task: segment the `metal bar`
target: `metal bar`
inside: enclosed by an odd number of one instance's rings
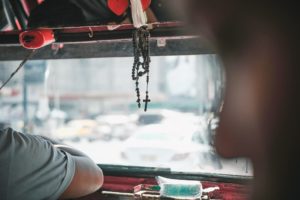
[[[122,25],[117,25],[114,30],[108,30],[113,27],[107,25],[91,26],[72,27],[54,28],[50,28],[55,32],[56,41],[60,43],[68,43],[87,42],[98,41],[113,40],[132,39],[132,32],[134,29],[133,25],[129,24],[124,24]],[[163,23],[156,23],[151,25],[152,29],[150,30],[151,38],[166,37],[175,37],[190,36],[194,34],[186,29],[180,22],[167,22]],[[14,45],[19,44],[19,32],[0,32],[0,45]]]
[[[22,6],[21,2],[18,0],[9,0],[9,2],[11,5],[11,6],[16,18],[18,21],[20,25],[22,30],[25,30],[27,27],[27,16],[25,11],[23,7]]]
[[[80,58],[114,57],[129,57],[133,55],[132,50],[132,25],[119,25],[118,30],[108,31],[106,26],[81,27],[69,28],[58,28],[54,30],[56,41],[59,44],[64,44],[63,48],[54,50],[49,46],[39,49],[37,53],[33,59],[57,59]],[[207,45],[205,40],[198,36],[195,36],[179,23],[163,23],[159,24],[154,24],[151,32],[150,47],[152,56],[181,55],[210,54],[215,52]],[[19,46],[19,32],[0,32],[0,51],[3,52],[0,56],[0,60],[16,60],[23,59],[27,52],[28,51]]]
[[[144,178],[154,178],[157,176],[162,176],[176,179],[197,180],[202,180],[207,181],[227,183],[231,183],[244,184],[250,182],[252,179],[252,177],[245,176],[225,175],[218,174],[200,173],[194,173],[174,172],[167,168],[162,168],[140,167],[131,166],[109,165],[105,165],[99,164],[99,167],[102,169],[105,176],[129,177]]]
[[[64,43],[69,42],[67,43],[72,42],[71,43],[75,41],[77,42],[94,41],[117,40],[130,39],[131,41],[132,35],[132,30],[123,30],[119,31],[107,31],[95,32],[93,33],[93,37],[90,37],[89,32],[85,33],[70,33],[56,32],[57,40],[55,41]],[[185,33],[187,32],[181,28],[173,27],[169,28],[164,28],[154,29],[150,31],[151,37],[151,38],[172,37],[182,37],[190,35],[190,34]]]
[[[64,44],[63,48],[57,51],[53,51],[52,46],[47,46],[41,49],[37,50],[35,56],[31,59],[63,59],[88,58],[111,57],[129,57],[133,56],[132,44],[131,40],[121,40],[123,41],[90,42],[72,43]],[[166,45],[160,48],[157,44],[157,39],[151,39],[150,43],[151,55],[152,56],[183,55],[211,54],[215,52],[206,46],[199,38],[190,38],[170,38],[166,39]],[[0,60],[19,60],[23,59],[28,54],[28,50],[27,50],[20,46],[0,46]]]

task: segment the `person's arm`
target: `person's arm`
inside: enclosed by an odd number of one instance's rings
[[[60,144],[56,141],[46,137],[42,137],[47,140],[53,144],[53,146],[61,150],[70,154],[75,162],[76,167],[74,176],[71,183],[65,191],[61,196],[60,199],[64,199],[77,198],[90,194],[98,190],[103,184],[104,178],[102,171],[89,157],[80,151],[66,145]]]
[[[104,179],[104,177],[102,171],[90,158],[83,156],[72,156],[75,161],[76,167],[74,176],[71,183],[65,191],[61,196],[60,199],[64,199],[77,198],[90,194],[96,191],[102,186]]]

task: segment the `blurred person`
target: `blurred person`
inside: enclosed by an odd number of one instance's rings
[[[226,90],[224,100],[224,106],[220,116],[221,120],[215,142],[217,151],[225,158],[246,157],[250,158],[253,164],[254,177],[250,199],[274,200],[279,199],[294,199],[299,196],[300,180],[300,129],[298,120],[299,110],[299,63],[298,53],[299,43],[299,13],[297,4],[290,1],[241,1],[233,0],[221,1],[211,0],[207,1],[201,0],[185,1],[187,7],[188,19],[201,35],[208,39],[210,43],[221,57],[226,73]]]
[[[94,192],[102,186],[103,182],[103,174],[100,168],[89,158],[83,153],[68,146],[60,144],[48,138],[40,136],[19,133],[10,128],[0,130],[0,200],[14,200],[18,199],[27,200],[34,200],[47,199],[51,200],[76,198],[84,196]]]

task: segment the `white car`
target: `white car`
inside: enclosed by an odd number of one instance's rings
[[[182,117],[182,113],[176,111],[163,109],[153,109],[155,110],[150,110],[146,112],[140,112],[138,115],[137,120],[137,124],[144,126],[142,125],[158,124],[162,122],[167,119],[171,119],[180,117],[181,115]]]
[[[175,121],[179,121],[182,123],[186,123],[186,122],[195,124],[200,122],[200,117],[195,115],[192,113],[185,113],[177,111],[165,109],[154,109],[146,112],[141,112],[137,115],[136,120],[138,125],[141,126],[154,124],[167,123],[169,122],[174,123]]]
[[[128,138],[136,127],[134,119],[133,119],[129,116],[125,114],[112,114],[110,115],[102,115],[97,117],[96,120],[98,122],[99,126],[106,127],[108,131],[109,128],[111,130],[105,134],[110,138],[108,139],[115,139],[124,140]]]
[[[165,167],[170,168],[173,170],[186,170],[191,171],[205,168],[208,159],[211,160],[210,156],[211,156],[212,149],[205,140],[197,126],[192,126],[184,125],[180,126],[177,124],[156,124],[142,127],[135,132],[129,139],[125,141],[121,154],[125,164],[138,166],[157,167]]]

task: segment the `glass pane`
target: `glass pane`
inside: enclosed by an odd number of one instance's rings
[[[196,55],[192,56],[178,56],[152,57],[149,90],[151,101],[147,112],[137,108],[135,89],[135,82],[131,80],[131,74],[132,58],[111,58],[33,61],[27,63],[25,67],[1,93],[0,100],[0,121],[2,127],[11,126],[17,130],[32,134],[44,135],[70,145],[83,151],[98,163],[105,164],[128,165],[154,167],[166,167],[176,171],[189,172],[198,172],[243,175],[252,175],[251,163],[244,159],[226,160],[219,158],[214,149],[213,139],[218,123],[218,114],[222,100],[225,84],[223,69],[216,55]],[[0,82],[5,80],[20,62],[0,62]],[[145,78],[140,79],[141,100],[145,99]]]

